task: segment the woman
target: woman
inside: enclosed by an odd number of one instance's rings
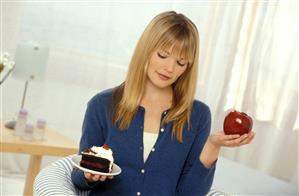
[[[92,146],[101,146],[106,143],[113,150],[114,160],[122,169],[122,173],[112,179],[106,176],[93,175],[74,168],[72,175],[72,180],[79,189],[91,189],[90,195],[159,195],[163,196],[172,195],[205,195],[212,185],[216,162],[221,146],[237,146],[250,143],[254,136],[254,133],[243,135],[226,135],[221,132],[210,135],[211,117],[209,107],[203,103],[193,99],[196,87],[199,52],[199,36],[196,26],[185,16],[172,11],[161,13],[152,20],[143,33],[137,45],[131,61],[125,82],[116,88],[104,91],[96,95],[89,101],[83,124],[83,131],[80,143],[80,152]]]

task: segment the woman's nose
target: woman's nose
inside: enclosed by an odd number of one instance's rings
[[[172,73],[174,70],[176,62],[174,59],[170,59],[166,64],[165,66],[165,70],[170,73]]]

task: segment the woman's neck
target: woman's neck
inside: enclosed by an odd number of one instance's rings
[[[154,85],[149,81],[148,81],[146,85],[146,86],[143,98],[142,99],[142,103],[154,103],[160,104],[167,105],[167,107],[170,107],[172,102],[173,90],[171,86],[164,88],[159,88]],[[142,105],[144,104],[140,104]]]

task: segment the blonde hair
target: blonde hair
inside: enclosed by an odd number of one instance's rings
[[[173,11],[168,12],[164,12],[153,18],[144,31],[137,44],[131,60],[125,82],[116,89],[114,98],[116,99],[116,105],[112,120],[113,124],[117,125],[121,129],[127,129],[129,126],[140,104],[144,91],[147,78],[147,69],[150,56],[155,50],[159,49],[168,50],[173,46],[171,53],[179,57],[188,60],[188,66],[184,73],[181,75],[173,85],[173,102],[170,110],[162,121],[162,126],[167,123],[173,122],[172,134],[179,142],[183,142],[182,134],[185,124],[188,123],[188,129],[190,129],[190,119],[193,101],[196,87],[199,52],[199,37],[197,29],[193,22],[182,14],[178,14]]]

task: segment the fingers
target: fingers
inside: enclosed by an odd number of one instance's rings
[[[227,135],[223,132],[219,132],[218,137],[221,141],[228,141],[236,139],[240,137],[240,135],[238,134],[233,134]]]
[[[92,179],[94,182],[99,180],[101,178],[100,175],[94,175],[93,174]]]
[[[241,136],[238,134],[234,134],[232,135],[224,135],[224,140],[233,140],[238,138]]]
[[[242,141],[248,137],[247,134],[244,134],[234,139],[228,140],[229,141],[225,141],[225,145],[229,147],[235,147],[240,146]]]
[[[105,181],[107,179],[113,179],[113,176],[100,176],[99,180],[101,181]]]
[[[249,134],[244,134],[235,139],[231,139],[231,140],[225,142],[225,145],[229,147],[237,147],[245,144],[249,144],[254,138],[255,134],[254,132],[250,132]]]
[[[92,174],[87,172],[84,172],[84,175],[87,180],[91,180],[92,178]]]
[[[255,133],[254,132],[250,132],[248,135],[248,137],[241,142],[240,145],[243,145],[251,143],[251,142],[254,138],[255,137]]]
[[[88,182],[95,182],[99,180],[100,176],[99,175],[95,175],[88,172],[84,172],[84,175]]]
[[[84,172],[84,175],[87,180],[87,181],[91,182],[102,181],[102,182],[106,180],[107,178],[109,179],[113,179],[113,176],[104,176],[102,175],[92,174],[88,172]]]
[[[236,145],[234,143],[237,138],[240,138],[240,136],[239,134],[227,135],[222,131],[219,131],[214,133],[209,136],[209,141],[213,144],[219,146],[228,146],[228,147]]]
[[[103,182],[104,181],[106,180],[107,176],[101,176],[100,175],[99,180]]]
[[[219,146],[233,147],[237,147],[243,145],[251,143],[255,136],[255,132],[252,131],[247,134],[244,134],[240,136],[239,134],[227,135],[222,131],[218,131],[211,134],[208,141],[213,144]]]

